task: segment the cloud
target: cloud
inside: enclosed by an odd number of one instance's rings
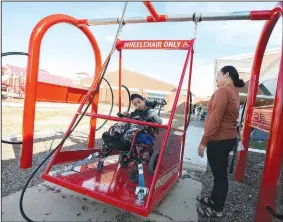
[[[256,22],[244,21],[232,21],[230,22],[224,22],[220,25],[212,28],[212,27],[205,30],[206,33],[212,33],[212,30],[215,38],[223,44],[228,45],[254,45],[258,40],[264,25],[264,22],[258,21],[260,22],[254,21]],[[278,42],[276,43],[281,44],[280,39],[282,35],[282,28],[281,26],[277,25],[274,30],[272,35],[273,41]]]

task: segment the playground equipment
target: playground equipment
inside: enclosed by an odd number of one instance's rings
[[[187,106],[184,121],[184,129],[174,129],[172,124],[181,88],[189,61],[190,59],[187,100],[187,104],[189,100],[193,58],[193,45],[196,38],[189,40],[121,41],[117,39],[123,25],[139,23],[178,22],[193,21],[196,25],[203,21],[244,20],[267,20],[257,45],[248,94],[242,140],[246,150],[240,153],[235,175],[235,179],[241,183],[244,179],[245,164],[247,157],[247,150],[251,128],[253,124],[252,118],[256,99],[260,69],[263,57],[269,38],[276,23],[283,12],[283,3],[279,2],[272,10],[266,10],[246,12],[218,13],[206,14],[195,13],[191,16],[171,16],[158,14],[150,2],[144,2],[151,15],[146,18],[131,18],[124,20],[125,8],[121,18],[93,20],[78,20],[66,15],[51,15],[41,20],[35,27],[31,35],[29,45],[29,55],[27,69],[25,98],[23,122],[23,143],[20,164],[20,168],[29,168],[32,164],[32,158],[34,127],[35,101],[72,102],[81,103],[79,110],[75,115],[62,141],[37,168],[29,179],[22,192],[20,206],[22,214],[27,221],[31,221],[24,213],[22,203],[24,193],[30,180],[47,159],[55,153],[48,167],[42,176],[43,179],[120,208],[145,216],[155,209],[160,202],[182,174],[182,164],[186,134],[188,110]],[[169,121],[167,125],[162,125],[97,114],[99,86],[115,48],[120,52],[119,73],[119,111],[121,111],[121,83],[122,49],[149,49],[186,50],[187,54]],[[154,147],[160,151],[153,177],[144,168],[144,205],[136,205],[137,195],[134,190],[126,187],[136,188],[135,184],[129,183],[126,171],[115,162],[108,162],[106,169],[100,173],[94,170],[96,165],[82,166],[80,170],[84,175],[77,173],[68,174],[59,176],[53,175],[50,171],[54,165],[69,163],[83,159],[99,150],[94,146],[96,122],[97,118],[116,121],[120,121],[154,127],[160,129],[159,144]],[[79,28],[88,38],[94,51],[96,68],[95,79],[89,91],[82,91],[71,94],[68,87],[62,89],[54,85],[40,85],[37,81],[37,76],[41,41],[45,33],[51,26],[63,22],[71,24]],[[283,160],[282,138],[283,120],[283,88],[282,84],[283,78],[283,53],[281,49],[281,61],[275,98],[271,121],[273,125],[269,124],[269,138],[264,169],[255,217],[255,221],[271,221],[276,214],[273,210],[276,197],[277,185]],[[95,39],[87,27],[91,25],[110,25],[119,24],[118,32],[110,53],[102,66],[100,51]],[[88,149],[76,151],[61,151],[64,142],[84,115],[91,117],[90,131],[88,139]],[[90,113],[86,113],[87,109],[92,104],[92,109]],[[83,105],[88,102],[87,108],[82,112]],[[143,166],[139,166],[140,171]]]
[[[2,75],[1,88],[1,92],[6,91],[6,95],[7,97],[10,91],[12,97],[13,99],[15,93],[17,95],[19,99],[21,99],[23,94],[24,94],[24,88],[25,80],[20,76],[15,75],[15,73],[7,73],[3,72],[3,67],[2,70]],[[12,55],[23,55],[28,56],[28,54],[27,53],[19,52],[9,52],[7,53],[2,53],[2,57]]]

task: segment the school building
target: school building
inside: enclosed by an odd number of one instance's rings
[[[160,102],[164,99],[168,104],[161,110],[165,112],[170,112],[176,95],[177,86],[139,73],[125,69],[122,69],[122,85],[124,85],[129,89],[130,93],[137,93],[141,95],[149,101],[155,100]],[[118,95],[119,75],[119,70],[111,72],[106,72],[105,77],[109,82],[113,90],[114,98],[114,104],[118,106],[119,93]],[[100,103],[111,104],[112,99],[110,90],[108,86],[105,81],[102,81],[100,89]],[[187,96],[186,90],[182,90],[178,101],[178,105],[177,110],[179,114],[184,113],[185,108],[186,94]],[[93,81],[94,77],[92,76],[90,77],[82,78],[78,87],[89,88]],[[125,88],[122,87],[121,100],[122,106],[128,106],[129,101],[128,94]]]
[[[279,71],[280,55],[280,49],[274,48],[276,49],[267,49],[264,56],[260,72],[260,76],[257,97],[257,106],[268,105],[272,105],[274,97],[276,92],[277,80]],[[232,65],[239,71],[240,78],[244,80],[246,84],[245,87],[239,89],[241,100],[243,103],[248,95],[249,83],[254,57],[254,53],[249,53],[237,55],[226,57],[217,58],[215,61],[215,81],[218,70],[222,67],[226,65]],[[216,80],[215,83],[215,90],[216,88]]]

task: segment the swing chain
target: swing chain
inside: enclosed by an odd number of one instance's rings
[[[196,38],[198,26],[198,23],[201,22],[202,18],[201,20],[201,13],[194,13],[193,18],[193,20],[195,24],[194,37]]]

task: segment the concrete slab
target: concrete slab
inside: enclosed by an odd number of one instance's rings
[[[156,213],[162,213],[162,215],[167,215],[167,219],[177,221],[198,221],[198,215],[196,209],[196,196],[200,195],[201,189],[201,183],[188,178],[186,179],[180,179],[172,190],[168,194],[159,206],[156,211]]]
[[[156,211],[151,214],[148,218],[141,217],[94,200],[60,187],[54,185],[47,182],[38,185],[28,189],[25,195],[24,202],[24,208],[27,215],[32,219],[38,221],[124,221],[167,221],[171,220],[180,221],[197,221],[196,202],[196,196],[201,192],[201,183],[194,181],[191,179],[180,179],[159,206]],[[24,221],[19,210],[19,204],[20,192],[18,192],[2,199],[2,221]]]
[[[204,129],[200,127],[190,126],[189,125],[186,135],[186,141],[185,145],[184,156],[183,161],[185,161],[195,165],[198,165],[205,168],[207,164],[207,162],[206,151],[204,157],[202,158],[198,156],[198,147],[204,132]]]

